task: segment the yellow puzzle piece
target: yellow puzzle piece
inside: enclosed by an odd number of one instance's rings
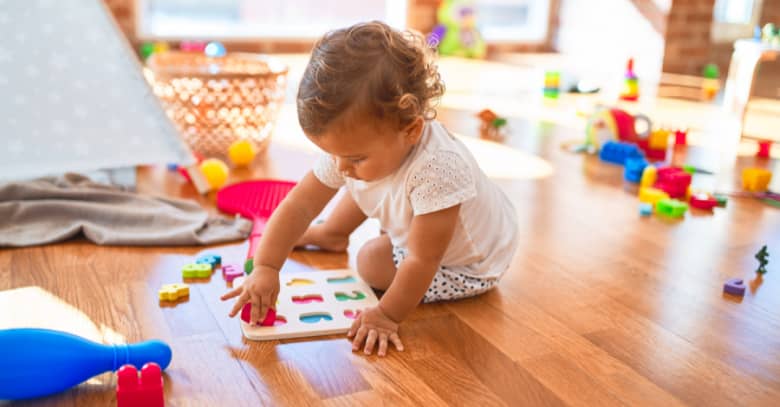
[[[175,301],[180,298],[185,297],[189,295],[189,285],[182,283],[175,283],[171,284],[164,284],[158,293],[160,301]]]

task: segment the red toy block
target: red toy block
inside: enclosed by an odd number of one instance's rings
[[[656,188],[664,191],[672,198],[685,198],[688,187],[691,183],[692,176],[681,168],[677,167],[665,167],[657,169],[657,180],[654,186]]]
[[[706,210],[712,210],[718,203],[717,199],[706,193],[704,194],[695,194],[691,196],[690,201],[690,206],[696,208]]]
[[[686,145],[687,143],[687,134],[688,130],[676,130],[675,133],[675,144],[678,145]]]
[[[666,159],[666,149],[654,149],[650,147],[648,139],[642,139],[635,142],[645,154],[646,158],[650,161],[662,161]]]
[[[769,158],[770,156],[771,141],[767,140],[762,140],[758,142],[758,150],[756,156],[756,157],[761,158]]]
[[[117,372],[117,407],[164,407],[163,386],[163,379],[161,375],[161,368],[155,363],[151,362],[144,365],[141,370],[140,378],[134,365],[123,365]]]

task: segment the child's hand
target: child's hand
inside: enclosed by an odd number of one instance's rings
[[[353,338],[353,351],[357,351],[362,345],[365,340],[364,353],[369,356],[373,351],[374,347],[378,347],[377,354],[385,357],[388,345],[388,340],[393,343],[398,351],[403,351],[403,345],[398,334],[398,324],[385,315],[383,311],[378,307],[372,307],[364,310],[358,315],[349,331],[347,335],[349,338]]]
[[[273,307],[276,302],[280,289],[278,270],[265,266],[257,266],[253,271],[246,279],[242,285],[223,295],[220,300],[226,300],[238,296],[238,299],[234,305],[229,315],[230,317],[234,317],[241,309],[248,302],[252,304],[250,318],[251,324],[259,323],[264,319],[269,308]]]

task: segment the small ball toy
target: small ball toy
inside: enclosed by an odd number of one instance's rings
[[[255,148],[251,141],[246,139],[242,139],[231,144],[228,151],[229,158],[232,163],[237,166],[248,166],[253,160],[256,154]]]
[[[203,161],[200,165],[200,169],[212,189],[217,189],[223,186],[227,180],[229,172],[228,166],[221,160],[215,158],[211,158]]]

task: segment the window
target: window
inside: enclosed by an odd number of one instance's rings
[[[474,3],[477,16],[477,23],[481,30],[484,38],[487,42],[544,42],[547,36],[550,8],[550,0],[475,0]]]
[[[395,27],[404,27],[406,20],[406,1],[392,0],[333,0],[329,1],[315,0],[137,0],[137,37],[143,40],[153,39],[170,40],[198,39],[207,40],[234,40],[263,38],[282,39],[314,39],[331,29],[347,26],[359,21],[382,20]]]
[[[714,41],[719,42],[731,42],[741,38],[749,38],[753,36],[754,28],[758,21],[762,3],[762,0],[716,0],[713,12],[713,20],[711,36]]]

